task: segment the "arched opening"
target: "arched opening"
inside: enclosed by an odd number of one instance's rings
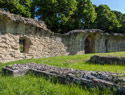
[[[20,37],[19,40],[19,48],[21,53],[28,53],[29,52],[29,48],[31,43],[29,39],[25,37]]]
[[[85,40],[85,53],[90,53],[90,42],[88,38]]]
[[[20,51],[21,53],[25,53],[25,44],[26,46],[25,41],[26,43],[25,39],[20,39],[19,42],[20,47]]]
[[[95,41],[94,37],[90,36],[88,36],[85,40],[85,49],[84,47],[85,53],[95,53]]]
[[[108,52],[108,40],[106,38],[105,43],[105,52]]]

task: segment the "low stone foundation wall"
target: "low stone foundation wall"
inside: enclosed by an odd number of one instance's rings
[[[106,64],[119,65],[125,65],[125,57],[117,57],[105,56],[101,56],[95,55],[91,57],[89,61],[90,62],[98,64]]]
[[[84,87],[91,88],[93,87],[106,88],[104,87],[109,88],[115,88],[119,91],[120,91],[121,94],[119,95],[125,94],[125,87],[122,85],[125,85],[124,82],[125,82],[124,78],[118,76],[124,76],[125,74],[125,73],[121,74],[112,73],[108,72],[103,72],[97,71],[99,72],[93,71],[84,71],[71,69],[65,68],[60,68],[46,65],[33,63],[29,63],[27,64],[16,64],[7,66],[2,69],[3,73],[6,74],[12,75],[15,76],[21,76],[27,74],[29,72],[30,72],[36,75],[51,77],[49,76],[53,77],[51,78],[56,77],[60,82],[65,83],[74,83],[80,85]]]

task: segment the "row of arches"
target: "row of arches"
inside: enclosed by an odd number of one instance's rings
[[[85,48],[84,46],[85,53],[94,53],[95,51],[95,42],[93,41],[95,41],[93,37],[89,36],[85,39],[84,45],[85,43]],[[30,44],[29,46],[30,41],[25,37],[21,37],[19,40],[20,50],[21,53],[28,53],[29,49]]]
[[[95,51],[95,40],[93,36],[89,36],[85,39],[84,44],[84,49],[85,53],[94,53]],[[20,37],[19,40],[20,52],[23,53],[28,53],[31,42],[30,41],[27,37]]]

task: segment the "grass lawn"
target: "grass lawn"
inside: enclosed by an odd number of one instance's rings
[[[92,55],[96,55],[94,54],[85,54],[87,55],[83,55],[65,56],[52,57],[48,58],[36,59],[22,60],[6,63],[0,63],[0,95],[113,95],[115,94],[111,91],[107,89],[106,89],[103,91],[98,90],[97,88],[92,88],[91,90],[87,89],[82,89],[81,87],[74,85],[65,85],[58,83],[54,83],[52,80],[41,77],[36,77],[32,75],[28,75],[20,77],[4,76],[1,72],[1,68],[7,65],[14,64],[20,64],[33,62],[37,63],[46,64],[54,66],[61,67],[77,69],[83,70],[100,71],[105,71],[119,73],[125,73],[125,66],[115,65],[105,65],[91,64],[84,61],[88,60]],[[125,52],[118,52],[116,53],[111,53],[101,54],[101,53],[98,55],[103,55],[120,56],[125,56]]]

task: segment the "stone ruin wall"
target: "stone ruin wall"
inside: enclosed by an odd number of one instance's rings
[[[114,34],[102,33],[98,39],[96,39],[96,44],[95,48],[96,46],[96,51],[97,53],[114,52],[125,51],[125,34],[121,34],[115,33]]]
[[[3,16],[3,14],[0,14],[0,50],[0,60],[1,62],[5,62],[17,60],[23,59],[38,58],[49,57],[53,56],[68,55],[68,54],[66,51],[67,48],[65,43],[66,43],[64,39],[66,38],[62,35],[53,33],[48,30],[43,22],[39,23],[42,25],[40,26],[32,25],[33,22],[34,24],[35,22],[35,20],[30,19],[26,19],[21,17],[10,14],[6,14],[6,12]],[[27,49],[25,53],[21,53],[19,47],[19,40],[20,38],[24,38],[27,42],[26,43],[26,49]],[[30,21],[28,22],[28,20]],[[30,23],[28,23],[31,22],[31,24]],[[14,16],[16,17],[13,17]]]
[[[62,43],[62,39],[61,38],[59,34],[59,36],[55,36],[55,34],[52,34],[48,32],[44,32],[44,30],[39,30],[41,31],[39,33],[35,34],[34,33],[38,31],[36,27],[34,27],[26,25],[23,24],[18,26],[14,28],[14,26],[12,26],[17,24],[13,22],[8,22],[8,23],[4,25],[6,25],[6,30],[5,28],[6,33],[0,35],[0,60],[1,62],[5,62],[17,60],[23,59],[38,58],[49,57],[54,56],[58,56],[67,54],[66,49],[67,47]],[[27,51],[25,53],[21,53],[19,47],[19,40],[20,38],[24,38],[27,42],[26,45]],[[14,34],[18,31],[19,34]],[[1,30],[0,30],[1,33],[3,31]],[[27,34],[24,33],[27,32]],[[24,28],[25,26],[25,30]],[[14,33],[11,33],[12,32]]]
[[[24,18],[10,13],[2,10],[0,8],[0,62],[6,62],[24,59],[36,58],[40,58],[56,56],[69,55],[79,54],[83,54],[86,53],[85,47],[86,47],[85,43],[87,38],[89,41],[89,51],[90,53],[99,52],[104,52],[121,51],[125,51],[125,35],[118,35],[114,36],[110,35],[104,35],[101,30],[94,30],[96,29],[88,30],[73,30],[66,34],[59,34],[51,32],[50,30],[46,28],[46,25],[42,22],[36,21],[38,20]],[[19,40],[22,38],[26,40],[25,50],[27,50],[23,53],[20,52],[19,45]],[[106,44],[105,42],[106,40]]]
[[[93,29],[86,30],[88,29],[84,30],[74,30],[68,33],[69,42],[68,45],[69,47],[68,48],[70,51],[71,55],[76,54],[83,54],[86,52],[85,48],[86,44],[86,40],[87,38],[90,42],[89,49],[90,52],[88,53],[99,53],[114,52],[125,51],[125,35],[123,34],[115,33],[113,34],[103,33],[103,31],[96,29],[97,30]]]

